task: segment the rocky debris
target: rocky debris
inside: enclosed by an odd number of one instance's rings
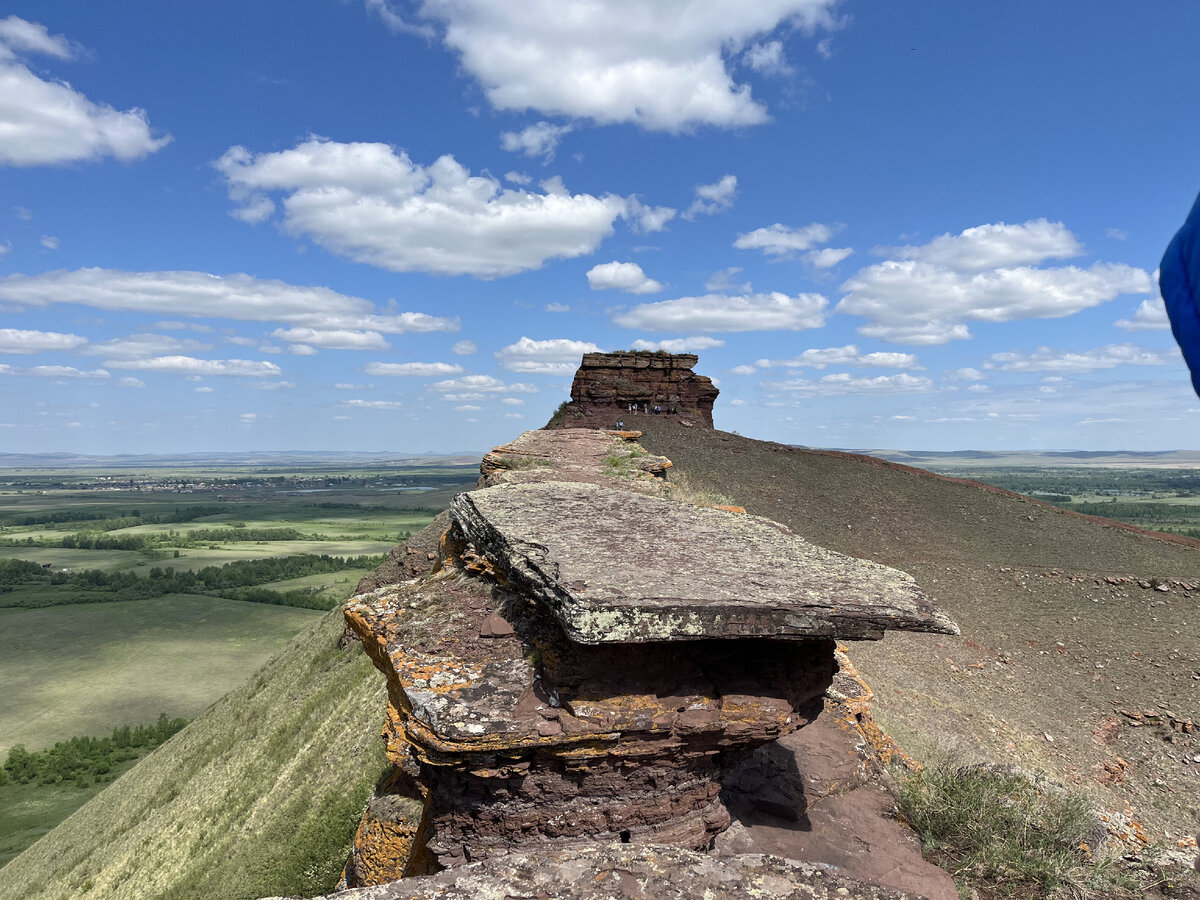
[[[550,483],[505,486],[456,496],[452,504],[453,525],[510,582],[551,610],[572,640],[585,644],[760,637],[875,639],[887,628],[958,634],[957,627],[936,610],[907,573],[814,546],[772,520],[639,495],[633,496],[586,484]]]
[[[366,812],[344,881],[351,888],[526,851],[550,855],[612,843],[706,850],[731,821],[720,795],[722,780],[754,750],[811,723],[833,696],[861,739],[862,684],[839,676],[833,637],[877,638],[888,628],[958,633],[905,573],[814,547],[771,520],[685,504],[603,483],[595,461],[629,445],[623,436],[574,430],[522,435],[483,464],[484,479],[502,483],[456,497],[433,574],[359,594],[346,605],[346,620],[387,680],[389,701],[383,736],[394,771]],[[496,465],[507,456],[544,458],[549,464]],[[508,481],[512,473],[554,474],[560,480]]]
[[[663,495],[668,491],[664,477],[671,464],[670,459],[649,454],[636,443],[642,432],[628,431],[571,429],[527,431],[511,442],[497,447],[485,455],[481,463],[480,488],[511,483],[525,484],[552,481],[586,482],[624,490]]]
[[[564,428],[610,426],[623,419],[627,427],[636,428],[636,417],[650,415],[668,416],[687,423],[713,427],[712,409],[719,392],[709,378],[692,372],[699,359],[696,355],[638,351],[636,352],[586,353],[572,383],[570,402],[555,425]]]
[[[505,900],[509,898],[572,898],[576,900],[610,900],[616,896],[633,900],[693,900],[697,898],[756,898],[770,900],[937,900],[923,893],[892,890],[846,877],[831,867],[756,853],[718,858],[669,846],[633,846],[618,844],[605,846],[514,853],[433,875],[352,890],[316,900],[436,900]]]

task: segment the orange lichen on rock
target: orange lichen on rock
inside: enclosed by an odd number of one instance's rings
[[[856,734],[861,740],[861,746],[884,765],[896,763],[913,772],[920,771],[923,767],[920,762],[905,754],[891,737],[882,730],[871,714],[871,703],[875,694],[851,662],[843,645],[838,645],[835,655],[838,671],[825,700],[825,711],[834,718],[840,727]]]

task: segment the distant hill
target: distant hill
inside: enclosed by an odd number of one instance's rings
[[[252,452],[205,452],[174,454],[142,454],[90,455],[66,453],[26,454],[0,452],[0,468],[38,469],[89,468],[136,468],[289,467],[343,467],[351,465],[387,467],[476,465],[483,451],[457,451],[449,453],[428,452],[408,454],[387,452],[318,451],[256,451]]]
[[[982,467],[994,468],[1036,466],[1051,467],[1131,467],[1157,468],[1200,468],[1200,452],[1184,450],[1144,451],[1095,451],[1073,450],[1036,451],[1030,450],[1006,451],[969,450],[952,451],[859,449],[840,451],[866,455],[923,468],[950,468]]]

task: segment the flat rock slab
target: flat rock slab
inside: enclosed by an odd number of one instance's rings
[[[719,858],[668,846],[634,846],[617,844],[604,847],[588,847],[543,854],[513,854],[443,871],[435,875],[407,878],[376,887],[360,888],[335,894],[337,900],[479,900],[483,898],[561,898],[565,900],[610,900],[617,897],[635,900],[692,900],[696,898],[760,898],[764,900],[922,900],[923,894],[896,891],[857,881],[829,867],[758,854]]]
[[[877,563],[857,559],[813,545],[772,520],[584,484],[548,482],[537,484],[508,484],[457,496],[451,504],[452,517],[479,552],[514,584],[549,607],[571,639],[584,644],[623,643],[745,637],[879,639],[887,628],[957,634],[957,626],[930,602],[909,574]]]

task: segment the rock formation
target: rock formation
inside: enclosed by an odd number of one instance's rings
[[[757,748],[804,726],[822,711],[836,674],[835,639],[873,639],[889,628],[957,633],[905,573],[815,547],[772,520],[674,501],[661,475],[670,461],[648,457],[631,439],[637,436],[575,430],[530,432],[484,458],[482,488],[455,498],[434,573],[359,594],[347,604],[346,619],[388,681],[389,706],[384,736],[394,769],[365,814],[344,881],[353,887],[519,853],[560,854],[572,848],[624,843],[706,850],[731,821],[721,795],[722,780]]]
[[[711,380],[692,371],[698,360],[696,355],[644,351],[622,352],[585,354],[572,384],[570,401],[555,424],[561,427],[609,428],[623,419],[630,428],[635,415],[653,415],[656,406],[662,410],[658,413],[713,428],[712,410],[719,392]]]

